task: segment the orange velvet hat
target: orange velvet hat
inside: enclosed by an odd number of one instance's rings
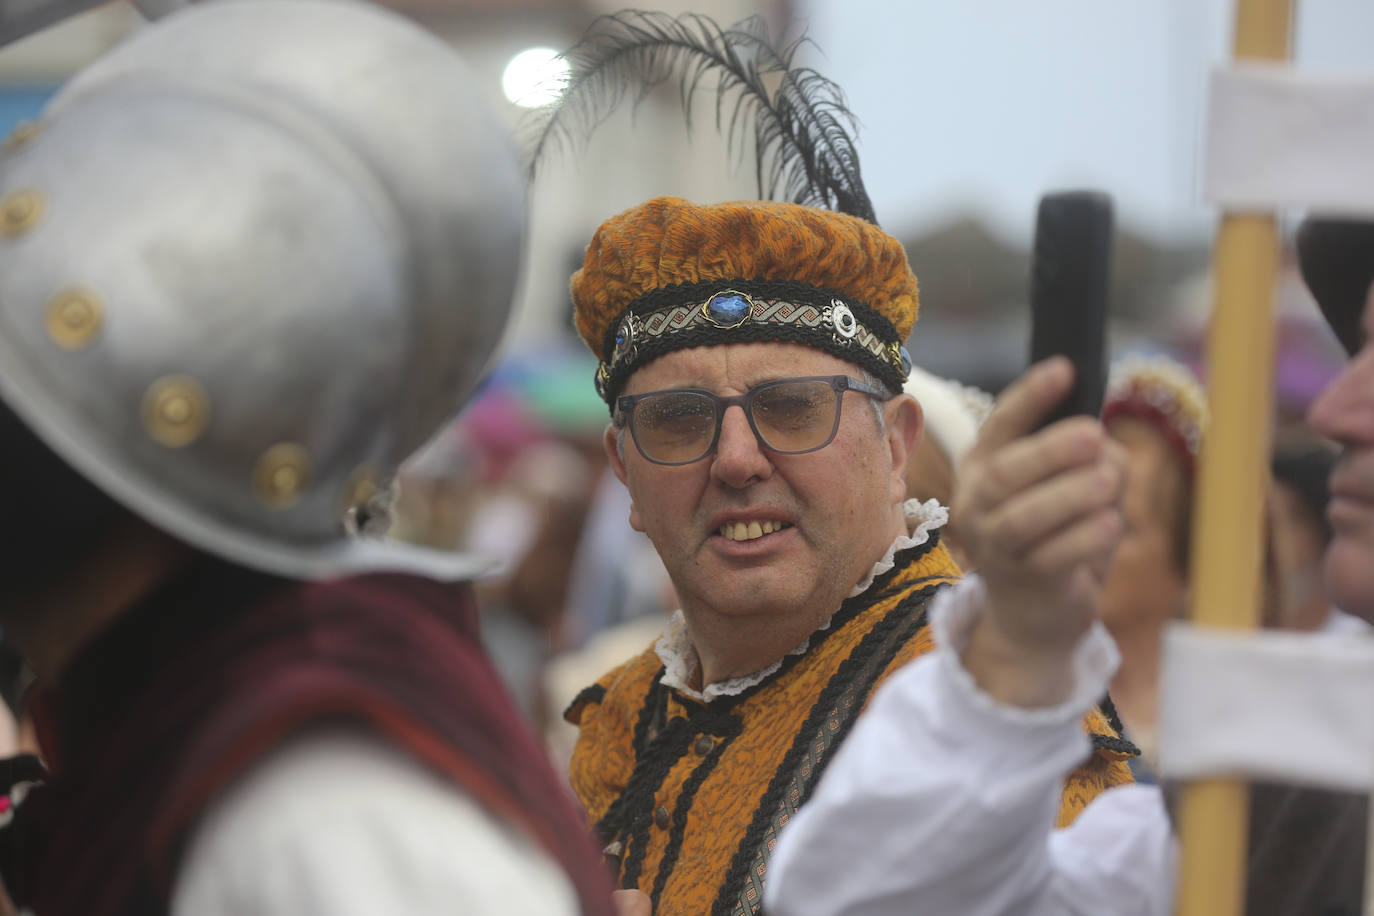
[[[639,367],[666,353],[690,347],[765,341],[793,342],[816,347],[871,371],[896,394],[906,380],[911,362],[903,344],[918,313],[917,282],[899,242],[866,219],[818,207],[767,201],[698,205],[679,198],[663,197],[638,205],[602,223],[589,244],[583,267],[572,276],[571,289],[578,332],[601,362],[596,375],[597,391],[612,407],[627,378]]]

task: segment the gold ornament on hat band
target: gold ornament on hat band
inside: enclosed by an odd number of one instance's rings
[[[620,319],[609,360],[600,362],[596,375],[597,388],[603,395],[613,372],[635,357],[642,345],[670,339],[685,332],[710,329],[733,330],[749,325],[787,326],[830,331],[834,345],[841,348],[855,347],[892,366],[904,381],[910,371],[911,359],[900,342],[885,340],[856,317],[852,308],[838,297],[823,306],[780,299],[762,299],[734,289],[718,291],[703,302],[668,306],[646,314],[627,313]]]

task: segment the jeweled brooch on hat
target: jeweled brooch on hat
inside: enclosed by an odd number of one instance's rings
[[[753,313],[755,305],[753,298],[744,293],[733,290],[724,290],[713,295],[701,305],[701,313],[707,322],[718,328],[725,330],[737,328],[749,320]]]

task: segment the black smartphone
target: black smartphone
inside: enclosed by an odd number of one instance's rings
[[[1039,203],[1032,260],[1030,302],[1032,315],[1031,364],[1060,353],[1070,359],[1076,369],[1073,389],[1041,426],[1072,415],[1099,415],[1102,405],[1106,376],[1105,334],[1113,232],[1113,211],[1111,197],[1098,191],[1069,191],[1046,194]]]

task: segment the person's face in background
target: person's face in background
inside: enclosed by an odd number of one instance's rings
[[[955,483],[955,468],[943,448],[927,430],[918,443],[909,462],[906,475],[908,497],[922,500],[937,499],[943,507],[951,505]],[[956,519],[951,516],[949,522],[940,529],[941,541],[962,570],[972,571],[959,537]]]
[[[1114,635],[1141,624],[1160,624],[1182,613],[1187,583],[1181,561],[1190,495],[1186,471],[1173,447],[1153,424],[1141,419],[1122,417],[1108,422],[1108,433],[1127,449],[1129,471],[1121,504],[1126,527],[1105,584],[1102,605],[1102,621]]]
[[[1342,609],[1374,622],[1374,346],[1369,342],[1374,335],[1374,285],[1367,298],[1362,322],[1364,346],[1309,408],[1308,423],[1316,432],[1338,443],[1343,450],[1330,479],[1331,500],[1326,514],[1334,535],[1325,555],[1324,570],[1328,591],[1333,602]]]

